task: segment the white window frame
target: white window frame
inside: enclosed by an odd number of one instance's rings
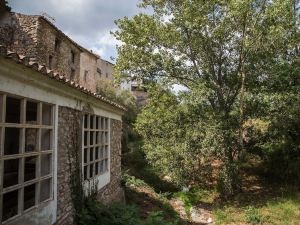
[[[88,113],[83,114],[82,139],[82,171],[83,181],[85,182],[85,186],[88,186],[91,181],[96,182],[97,190],[98,190],[108,183],[110,179],[110,137],[111,123],[110,118],[94,114]],[[98,164],[98,173],[96,173],[96,168]],[[91,133],[94,136],[91,140]],[[100,169],[103,164],[103,170]],[[91,177],[91,168],[93,169]],[[93,126],[90,122],[93,121]],[[91,154],[93,159],[91,161]],[[90,118],[94,118],[92,121]],[[97,119],[98,121],[98,127],[97,124]],[[93,140],[93,143],[90,141]],[[98,157],[95,156],[98,155]]]
[[[55,167],[54,169],[55,151],[55,139],[56,109],[55,105],[37,100],[11,94],[4,92],[0,92],[0,144],[0,188],[0,225],[2,220],[3,206],[3,194],[18,190],[18,205],[17,214],[2,222],[2,224],[6,224],[34,209],[37,209],[40,205],[53,200],[54,198],[54,175]],[[5,128],[16,128],[20,129],[19,153],[12,155],[4,155],[4,150]],[[3,187],[4,161],[10,159],[19,159],[18,178],[18,184],[12,185],[14,186]],[[5,121],[6,107],[6,100],[8,96],[20,100],[20,119],[19,123],[8,123]],[[38,142],[36,151],[25,152],[25,129],[37,129],[37,136]],[[35,172],[36,170],[35,178],[28,181],[24,181],[24,174],[25,158],[34,156],[37,157]],[[35,183],[35,205],[25,210],[24,209],[24,188]],[[37,124],[26,123],[26,105],[27,101],[33,102],[37,102]],[[41,171],[41,155],[51,155],[50,164],[50,173],[46,175],[42,176]],[[42,129],[50,130],[50,149],[45,150],[41,150],[41,135]],[[40,190],[41,182],[45,181],[50,179],[49,198],[48,198],[40,202]],[[51,125],[42,125],[42,111],[43,103],[51,107],[50,117],[51,121]]]

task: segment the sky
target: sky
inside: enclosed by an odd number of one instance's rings
[[[55,19],[55,21],[51,20],[55,25],[72,39],[84,47],[100,55],[104,59],[111,61],[113,61],[110,57],[117,58],[116,44],[119,44],[110,33],[110,31],[115,31],[117,27],[114,22],[116,20],[126,16],[131,17],[141,12],[145,12],[145,10],[137,7],[139,0],[8,0],[8,4],[12,9],[12,11],[32,15],[39,15],[46,14]]]

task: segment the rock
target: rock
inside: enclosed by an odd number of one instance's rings
[[[185,220],[189,219],[188,218],[184,207],[184,203],[181,200],[177,199],[173,198],[175,199],[171,199],[170,202],[171,206],[175,209],[174,210],[181,216],[179,217]]]
[[[213,222],[211,214],[209,211],[199,207],[195,206],[193,206],[190,210],[190,214],[192,222],[196,223],[205,224],[211,224]]]

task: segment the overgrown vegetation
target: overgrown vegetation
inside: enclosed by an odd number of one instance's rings
[[[121,79],[131,74],[134,79],[150,80],[150,102],[138,117],[135,128],[143,138],[143,147],[147,160],[165,175],[170,176],[173,182],[180,187],[206,182],[212,177],[217,178],[219,192],[223,198],[232,197],[241,191],[243,180],[241,166],[247,159],[259,156],[265,165],[263,173],[278,181],[291,182],[299,182],[299,161],[300,157],[299,142],[299,91],[300,87],[299,70],[299,2],[295,0],[276,0],[272,1],[256,0],[232,0],[228,1],[220,0],[181,0],[177,1],[143,0],[140,6],[152,9],[153,15],[139,14],[130,19],[126,18],[116,21],[120,29],[114,33],[117,39],[124,43],[118,50],[119,56],[117,60],[116,68]],[[176,94],[169,90],[175,84],[185,87],[186,91]],[[214,168],[212,164],[219,164]]]
[[[90,199],[85,202],[84,210],[81,216],[79,225],[175,225],[178,223],[169,222],[165,220],[162,212],[153,212],[148,215],[147,218],[142,218],[140,213],[139,208],[133,205],[117,204],[104,205],[97,201],[94,201]]]
[[[149,102],[135,118],[139,111],[130,95],[119,93],[111,84],[99,86],[98,92],[127,106],[130,112],[124,116],[123,159],[123,166],[127,173],[123,177],[129,204],[137,203],[141,209],[141,215],[131,206],[121,215],[107,213],[115,210],[110,206],[101,206],[96,203],[85,203],[89,222],[95,223],[101,219],[96,217],[103,214],[112,221],[120,221],[124,224],[140,221],[159,224],[177,223],[177,213],[172,213],[171,200],[178,200],[183,202],[186,220],[190,220],[192,207],[197,206],[213,214],[215,222],[219,224],[298,224],[300,220],[299,214],[300,154],[300,56],[299,1],[295,0],[225,0],[141,0],[141,6],[149,8],[154,14],[148,15],[142,13],[130,19],[126,18],[116,21],[119,28],[113,35],[124,44],[118,48],[119,56],[117,60],[116,69],[120,79],[130,78],[144,80],[149,92]],[[176,84],[186,89],[175,93],[171,89]],[[126,220],[130,215],[132,221]]]

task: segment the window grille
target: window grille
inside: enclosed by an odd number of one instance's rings
[[[46,103],[21,97],[15,96],[0,92],[0,179],[0,221],[4,224],[16,217],[25,213],[29,210],[36,207],[41,203],[53,199],[53,162],[54,110],[53,105]]]
[[[109,138],[110,122],[108,118],[103,117],[90,114],[84,114],[84,126],[83,128],[84,132],[83,143],[84,141],[83,148],[83,170],[84,180],[88,180],[92,178],[96,177],[109,171]]]

